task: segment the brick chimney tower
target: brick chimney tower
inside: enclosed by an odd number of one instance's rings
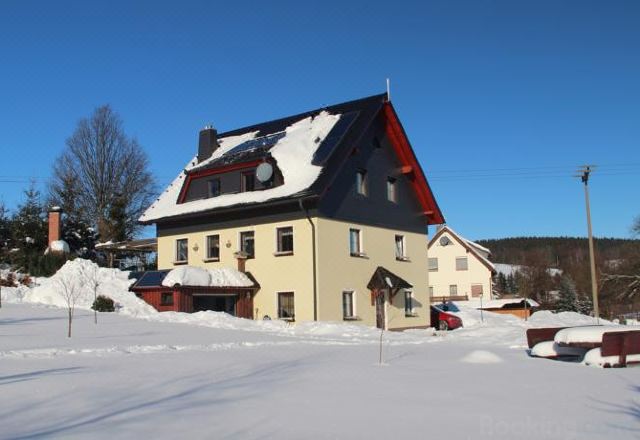
[[[52,242],[61,240],[61,226],[62,228],[61,219],[62,209],[58,206],[54,206],[49,210],[48,225],[48,244],[50,248]]]

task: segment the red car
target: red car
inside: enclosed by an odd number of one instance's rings
[[[449,310],[449,306],[445,304],[441,305],[435,306],[433,304],[431,307],[431,325],[436,328],[440,330],[452,330],[463,326],[462,320],[458,317],[452,314],[447,312]]]

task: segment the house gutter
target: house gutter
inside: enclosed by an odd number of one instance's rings
[[[312,262],[313,284],[313,311],[314,321],[318,321],[317,304],[317,272],[316,249],[316,229],[315,225],[311,219],[309,215],[308,209],[303,206],[303,198],[298,199],[299,206],[301,210],[304,214],[308,221],[311,227],[312,237]]]

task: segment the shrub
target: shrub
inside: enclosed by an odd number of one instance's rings
[[[92,306],[92,309],[101,312],[115,312],[114,302],[112,299],[103,295],[98,295]]]

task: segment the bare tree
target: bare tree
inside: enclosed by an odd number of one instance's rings
[[[68,272],[59,271],[55,278],[55,282],[61,293],[66,305],[68,314],[68,337],[71,337],[72,324],[76,303],[82,291],[76,281],[76,276]]]
[[[65,191],[69,191],[70,182],[74,183],[78,211],[97,228],[102,241],[114,239],[114,221],[113,217],[114,204],[118,204],[124,218],[126,237],[132,237],[139,227],[137,220],[153,198],[155,191],[154,179],[148,169],[149,165],[147,155],[135,139],[127,136],[120,118],[109,106],[105,105],[96,109],[90,117],[80,120],[75,131],[66,143],[67,147],[54,164],[52,181],[50,187],[52,200],[60,199]],[[115,218],[115,223],[122,220]]]

